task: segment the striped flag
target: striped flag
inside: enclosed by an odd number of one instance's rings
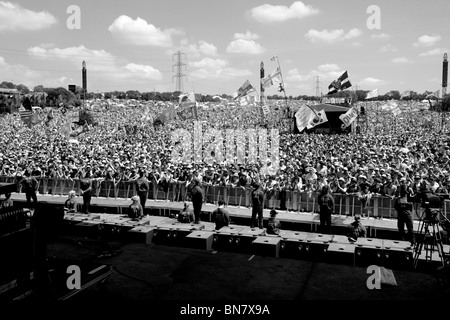
[[[250,80],[246,80],[242,86],[233,94],[233,98],[236,100],[237,99],[245,96],[249,94],[249,93],[256,92],[256,90],[254,86],[248,81]]]
[[[33,114],[32,111],[26,109],[22,107],[20,108],[19,109],[19,114],[22,121],[30,128],[32,127],[32,124],[31,119]]]
[[[336,80],[332,81],[328,87],[329,90],[328,95],[333,94],[351,87],[352,85],[350,81],[348,79],[348,72],[346,71]]]
[[[435,97],[433,98],[438,98],[439,100],[440,94],[440,90],[438,90],[430,94],[428,94],[425,98],[427,99],[431,98]]]

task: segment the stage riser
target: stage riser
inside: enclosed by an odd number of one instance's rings
[[[349,244],[331,243],[328,247],[325,256],[325,261],[328,263],[350,265],[355,266],[355,244]]]
[[[135,227],[127,232],[126,237],[127,240],[131,242],[141,243],[148,244],[152,244],[154,235],[155,227]]]
[[[255,255],[273,257],[279,258],[280,254],[281,242],[281,238],[279,237],[261,236],[255,239],[252,244],[252,251]]]
[[[185,239],[187,247],[196,249],[200,249],[209,251],[213,250],[213,243],[214,233],[209,231],[195,231],[190,234]]]

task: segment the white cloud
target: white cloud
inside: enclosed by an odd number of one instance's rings
[[[429,47],[434,45],[441,40],[441,36],[436,34],[434,35],[424,35],[419,37],[417,42],[413,43],[414,46],[419,47]]]
[[[345,33],[343,29],[325,30],[319,31],[314,29],[310,29],[304,36],[311,40],[309,41],[316,42],[335,43],[341,41],[353,39],[358,37],[362,35],[362,30],[355,28]]]
[[[256,20],[263,23],[281,22],[293,19],[299,19],[316,14],[320,11],[319,10],[310,5],[305,5],[302,1],[297,1],[292,3],[290,7],[278,5],[265,4],[251,9],[250,12],[251,17]]]
[[[284,80],[291,82],[299,82],[308,81],[313,77],[309,74],[305,75],[300,74],[299,70],[296,68],[289,70],[287,73],[286,79]]]
[[[59,48],[45,49],[41,47],[32,47],[28,48],[29,55],[38,59],[57,62],[60,61],[68,62],[81,69],[82,61],[86,61],[86,66],[90,79],[95,78],[92,82],[101,83],[110,83],[119,84],[127,79],[139,85],[139,81],[153,80],[157,81],[162,79],[162,75],[160,71],[151,66],[126,62],[124,58],[119,58],[104,50],[93,50],[82,45],[77,47]]]
[[[445,48],[436,48],[431,50],[430,50],[426,52],[419,54],[419,56],[432,56],[443,55],[443,54],[448,52],[449,50]]]
[[[124,15],[121,15],[110,25],[108,29],[117,40],[123,43],[141,46],[147,46],[168,47],[172,46],[173,41],[172,38],[173,35],[182,34],[181,30],[171,29],[161,30],[145,20],[139,17],[134,20],[128,16]]]
[[[384,40],[385,39],[389,39],[390,37],[390,35],[383,33],[379,33],[381,34],[377,34],[371,35],[372,40],[373,39],[380,39]]]
[[[141,76],[141,77],[150,79],[155,80],[160,80],[162,79],[162,75],[160,71],[156,69],[151,66],[139,64],[131,63],[130,63],[122,67],[126,70],[129,71],[133,74],[136,74]]]
[[[51,14],[46,11],[42,11],[38,12],[23,8],[18,4],[4,1],[0,1],[0,31],[35,31],[49,28],[50,27],[58,22],[56,18]]]
[[[218,50],[216,46],[205,41],[201,40],[197,44],[193,43],[189,43],[189,39],[182,39],[177,49],[173,48],[169,50],[169,54],[171,55],[175,53],[180,50],[182,52],[186,52],[191,59],[192,57],[197,58],[202,55],[213,56],[213,57],[218,55]]]
[[[405,57],[396,57],[391,60],[391,62],[396,63],[410,63],[414,62],[412,60]]]
[[[234,35],[234,39],[240,39],[251,40],[255,40],[259,39],[259,35],[258,35],[247,30],[245,34],[239,33],[235,33]]]
[[[379,49],[379,51],[384,53],[389,52],[394,52],[398,51],[398,49],[392,45],[390,44],[388,44],[384,46]]]
[[[227,52],[232,53],[257,54],[259,54],[264,52],[265,50],[260,44],[252,40],[240,39],[236,39],[238,40],[233,40],[228,46],[226,50]]]
[[[340,67],[338,65],[334,64],[324,64],[319,66],[318,65],[318,70],[323,71],[321,72],[326,72],[339,71],[340,69]]]
[[[239,77],[248,76],[252,74],[249,70],[245,69],[239,69],[230,67],[227,61],[222,59],[213,59],[208,57],[198,61],[188,63],[190,69],[197,68],[197,69],[189,73],[189,76],[204,79],[209,79],[214,78],[223,80],[227,80]]]
[[[364,86],[368,86],[381,85],[386,83],[386,81],[384,80],[371,77],[367,77],[361,81],[361,84]]]

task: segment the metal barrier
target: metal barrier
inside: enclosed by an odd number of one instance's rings
[[[395,202],[392,198],[374,195],[367,204],[360,201],[357,194],[333,194],[335,202],[334,213],[340,215],[352,216],[360,214],[366,217],[396,219],[398,214],[394,207]],[[286,210],[296,212],[319,212],[319,207],[317,201],[319,193],[313,192],[283,191],[275,191],[265,194],[264,204],[266,209]],[[251,194],[252,188],[232,187],[204,185],[205,203],[217,204],[219,199],[223,199],[228,206],[251,207]],[[92,179],[93,196],[109,198],[129,198],[136,194],[136,186],[134,181],[121,181],[115,184],[113,181]],[[159,185],[151,181],[148,196],[148,200],[184,201],[188,199],[187,192],[187,186],[185,182],[175,182],[168,185]],[[80,180],[42,178],[38,178],[37,192],[40,194],[67,195],[71,189],[80,194]],[[422,211],[419,204],[414,204],[413,218],[418,221]],[[16,183],[17,181],[15,177],[0,176],[0,183]],[[450,212],[450,200],[445,200],[443,206],[443,214],[448,220],[448,212]],[[18,193],[22,192],[20,187]]]

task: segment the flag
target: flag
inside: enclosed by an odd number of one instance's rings
[[[275,58],[276,60],[278,56],[277,55],[273,55],[275,56],[271,57],[270,61],[271,59],[271,61],[275,61]]]
[[[263,88],[266,88],[274,85],[274,81],[277,82],[281,82],[281,72],[280,68],[277,68],[277,69],[267,76],[261,79],[261,84]]]
[[[189,93],[184,93],[179,95],[179,104],[182,104],[182,102],[195,102],[196,100],[194,91]]]
[[[21,119],[24,123],[25,124],[30,128],[32,127],[31,119],[33,114],[32,111],[28,110],[23,107],[22,107],[20,108],[19,109],[19,114]]]
[[[32,111],[32,107],[30,98],[27,95],[24,100],[22,102],[22,106],[27,110]]]
[[[328,120],[325,112],[322,108],[322,110],[318,111],[315,116],[312,120],[311,119],[308,125],[307,124],[307,129],[310,129],[314,127],[322,124],[329,121]]]
[[[329,90],[328,95],[336,93],[341,90],[344,90],[352,86],[350,81],[348,79],[348,72],[346,71],[336,80],[332,81],[328,87]]]
[[[390,111],[395,108],[397,107],[397,103],[393,101],[390,101],[388,102],[382,106],[381,105],[381,109],[386,111]]]
[[[50,122],[54,117],[53,113],[53,109],[50,109],[48,113],[47,112],[47,117],[45,122],[45,126],[46,125],[48,126]]]
[[[30,121],[32,126],[36,125],[40,123],[44,120],[44,117],[41,117],[40,113],[38,112],[34,112],[31,117]]]
[[[369,99],[373,98],[378,97],[378,89],[375,89],[373,90],[367,94],[366,99],[366,100]]]
[[[406,91],[402,93],[400,97],[400,100],[406,97],[409,97],[411,95],[411,91]]]
[[[355,107],[351,107],[346,113],[340,115],[339,118],[343,123],[344,124],[340,127],[343,129],[344,129],[347,127],[357,118],[358,114]]]
[[[183,106],[183,108],[179,108],[182,110],[177,111],[177,114],[180,119],[184,120],[193,119],[197,119],[197,102],[193,102],[195,103],[185,103]]]
[[[249,93],[256,92],[256,90],[253,85],[248,81],[250,80],[246,80],[242,86],[233,94],[233,98],[236,100],[237,99],[245,96],[249,94]]]
[[[265,117],[267,115],[270,114],[270,109],[268,105],[264,104],[263,106],[262,104],[262,110]]]
[[[71,136],[72,130],[72,123],[70,121],[67,121],[59,128],[58,132],[65,137],[68,138]]]
[[[439,99],[440,94],[440,90],[435,91],[434,93],[428,94],[425,98],[427,99],[434,98],[432,97],[437,98]]]
[[[297,128],[298,128],[299,132],[303,132],[302,131],[313,123],[314,125],[314,120],[318,121],[317,116],[315,111],[305,104],[303,104],[296,113],[295,115]]]

